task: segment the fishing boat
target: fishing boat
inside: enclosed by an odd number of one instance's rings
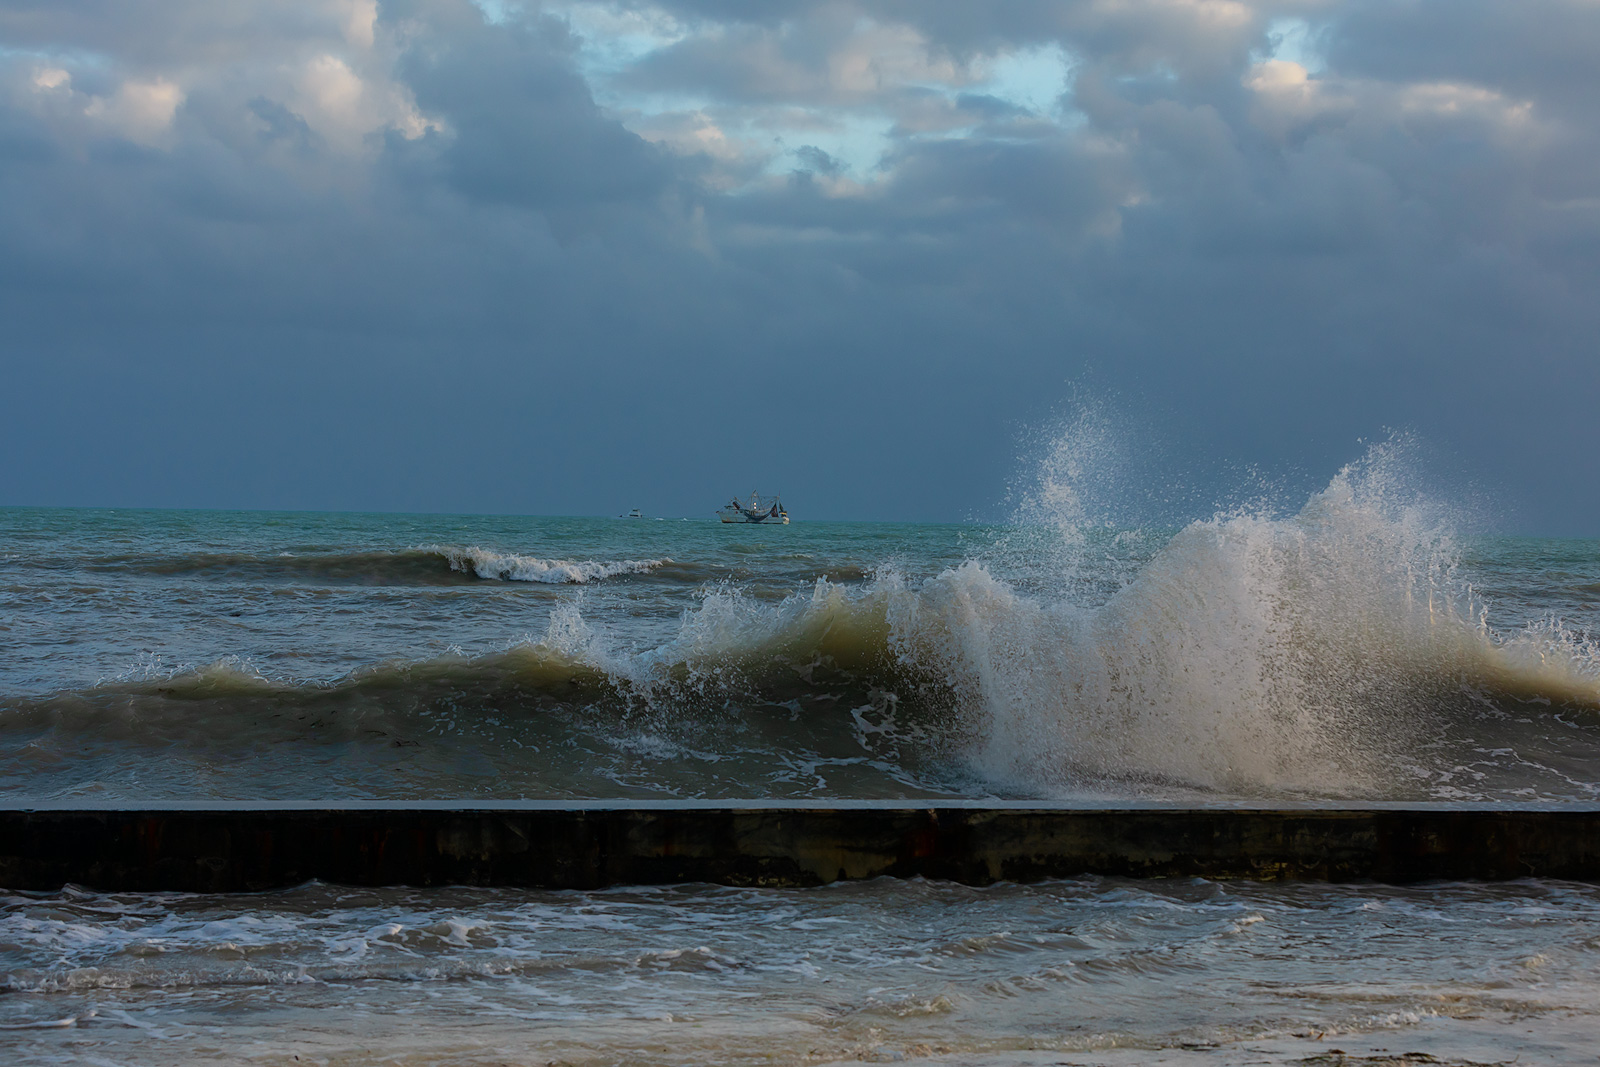
[[[736,497],[716,512],[723,523],[761,523],[765,522],[788,525],[789,517],[778,496],[765,500],[757,493],[753,491],[747,504]]]
[[[644,518],[642,510],[638,508],[634,508],[628,514],[618,517],[631,518]]]

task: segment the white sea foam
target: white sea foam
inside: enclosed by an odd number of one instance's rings
[[[925,583],[892,614],[895,646],[906,661],[941,673],[962,705],[977,714],[971,762],[988,777],[1038,788],[1061,787],[1080,774],[1177,781],[1230,790],[1305,789],[1320,792],[1367,792],[1392,770],[1391,758],[1435,737],[1441,711],[1467,703],[1462,694],[1477,687],[1600,704],[1600,670],[1593,650],[1554,624],[1503,635],[1490,628],[1487,604],[1458,573],[1458,550],[1439,509],[1409,490],[1404,442],[1379,444],[1288,517],[1243,512],[1187,525],[1116,593],[1100,605],[1025,596],[974,561]],[[1083,514],[1077,493],[1055,492],[1070,507],[1065,526]],[[1068,557],[1086,543],[1080,529],[1065,539]]]
[[[1239,793],[1383,794],[1418,767],[1416,753],[1437,740],[1461,710],[1500,699],[1530,699],[1600,706],[1600,655],[1554,621],[1502,634],[1489,624],[1489,606],[1459,574],[1458,550],[1442,511],[1410,489],[1405,444],[1391,440],[1340,472],[1295,514],[1241,511],[1191,523],[1144,560],[1111,595],[1086,602],[1078,557],[1096,549],[1080,493],[1061,484],[1034,495],[1034,502],[1056,502],[1062,537],[1022,580],[997,573],[996,562],[973,559],[920,582],[887,570],[854,590],[820,579],[810,591],[774,607],[727,585],[709,590],[697,610],[685,613],[675,640],[626,661],[630,681],[673,675],[697,682],[745,677],[781,662],[805,672],[808,661],[862,669],[893,668],[901,688],[945,705],[950,753],[987,781],[1027,793],[1053,793],[1097,782],[1172,784]],[[1053,450],[1046,474],[1059,479],[1082,472]]]
[[[106,744],[111,737],[166,746],[180,738],[207,761],[216,737],[276,754],[279,740],[400,746],[448,788],[606,790],[625,779],[630,789],[761,794],[820,767],[841,768],[838,789],[878,796],[900,788],[1055,797],[1083,793],[1472,799],[1595,796],[1600,649],[1556,618],[1508,624],[1464,577],[1447,512],[1418,491],[1403,442],[1384,442],[1294,509],[1241,506],[1177,529],[1131,525],[1116,506],[1118,448],[1094,424],[1084,439],[1053,442],[1034,485],[1018,497],[1031,524],[931,577],[882,567],[867,581],[818,580],[778,603],[765,585],[705,584],[674,626],[662,611],[644,628],[626,599],[579,587],[560,597],[543,632],[497,650],[384,659],[315,682],[282,675],[284,660],[227,660],[176,672],[154,657],[101,687],[12,702],[3,725],[50,739],[17,747],[11,779],[33,784],[62,750],[104,745],[98,759],[150,790],[132,753]],[[562,561],[444,547],[354,556],[358,573],[441,574],[446,566],[503,580],[579,583],[657,568],[667,560]],[[687,581],[716,568],[673,564],[659,584],[685,596]],[[601,755],[549,762],[567,744]],[[411,750],[425,737],[438,739],[438,758]],[[372,788],[354,763],[348,788]],[[285,771],[263,757],[264,780]],[[696,768],[721,760],[714,779]]]
[[[672,561],[667,559],[606,561],[577,561],[539,558],[508,553],[500,553],[477,547],[433,546],[423,549],[443,555],[453,570],[486,579],[554,584],[582,584],[619,575],[647,573]]]

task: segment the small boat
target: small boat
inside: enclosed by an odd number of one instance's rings
[[[625,515],[618,517],[640,519],[644,518],[642,510],[638,508],[634,508]]]
[[[747,504],[736,497],[716,512],[723,523],[762,523],[767,522],[785,525],[789,524],[789,517],[779,497],[775,496],[766,500],[753,491]]]

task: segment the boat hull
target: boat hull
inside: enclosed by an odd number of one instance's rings
[[[777,496],[763,500],[758,493],[752,491],[748,505],[743,502],[736,496],[716,512],[723,523],[766,523],[787,525],[789,521],[787,512]]]
[[[789,525],[789,519],[787,515],[782,515],[775,517],[765,513],[752,515],[741,512],[737,514],[726,509],[718,512],[722,523],[748,523],[755,524],[764,523],[778,525]]]

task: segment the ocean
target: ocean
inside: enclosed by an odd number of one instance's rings
[[[0,791],[9,803],[155,804],[178,801],[997,799],[1094,804],[1596,804],[1600,773],[1600,542],[1463,534],[1447,508],[1409,490],[1382,447],[1291,507],[1236,506],[1168,525],[1109,520],[1064,479],[1043,479],[1020,496],[1019,523],[920,525],[808,521],[797,498],[791,526],[723,524],[705,515],[638,519],[0,508]],[[1600,888],[1545,880],[1399,887],[1090,878],[984,888],[891,879],[794,891],[692,886],[577,891],[355,889],[318,884],[247,896],[103,893],[83,887],[0,897],[0,1043],[14,1063],[806,1063],[850,1060],[1028,1064],[1443,1062],[1594,1063],[1600,1042]]]

